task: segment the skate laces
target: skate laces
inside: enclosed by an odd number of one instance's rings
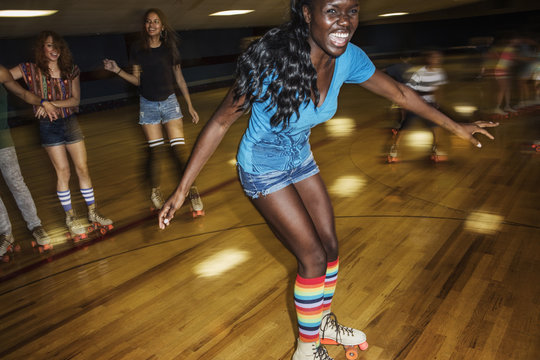
[[[316,360],[333,360],[329,355],[325,347],[321,344],[315,349],[314,358]]]
[[[159,188],[152,188],[151,197],[151,199],[154,204],[157,208],[161,208],[162,207],[164,202],[163,199],[162,194]]]
[[[0,247],[6,247],[6,248],[13,244],[14,240],[14,237],[10,234],[1,234],[0,237]]]
[[[322,338],[325,338],[325,332],[327,328],[331,328],[335,329],[336,333],[336,339],[335,339],[338,343],[342,343],[342,334],[349,336],[354,336],[354,329],[339,324],[336,315],[333,313],[328,313],[323,320],[323,322],[325,318],[324,326],[322,330]]]
[[[39,227],[34,228],[33,232],[32,230],[32,235],[36,238],[42,239],[44,240],[48,238],[48,235],[42,226],[37,226]]]
[[[77,228],[84,228],[85,226],[82,219],[75,215],[76,214],[70,215],[68,214],[66,217],[66,225],[68,225],[68,227]]]

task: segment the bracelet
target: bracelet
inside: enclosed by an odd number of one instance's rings
[[[121,67],[118,72],[116,73],[117,75],[122,71]]]
[[[40,103],[42,106],[44,102],[50,102],[46,99],[41,99]]]

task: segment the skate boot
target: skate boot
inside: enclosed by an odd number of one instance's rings
[[[200,195],[196,186],[192,186],[190,189],[188,196],[190,200],[191,204],[191,209],[193,218],[197,218],[199,216],[204,216],[205,214],[203,207],[203,204]]]
[[[3,261],[5,262],[9,262],[10,258],[9,253],[13,253],[13,251],[19,252],[20,251],[20,247],[18,245],[14,245],[15,241],[13,236],[10,232],[10,234],[1,234],[0,237],[0,257],[1,255]]]
[[[49,237],[47,233],[41,225],[36,227],[32,230],[32,235],[34,238],[36,240],[31,243],[33,248],[37,248],[40,253],[52,249],[52,245]]]
[[[298,339],[297,343],[297,347],[295,352],[293,355],[292,360],[334,360],[328,354],[326,348],[322,344],[318,344],[314,342],[308,342],[310,343],[303,342]]]
[[[88,219],[91,224],[87,231],[90,232],[97,230],[103,235],[108,231],[113,229],[113,221],[110,219],[105,217],[98,212],[94,204],[88,207]]]
[[[509,106],[506,107],[502,110],[510,115],[515,115],[519,112],[518,111]]]
[[[358,349],[363,351],[368,348],[368,344],[366,341],[366,336],[362,331],[355,329],[346,327],[338,323],[336,316],[331,312],[324,315],[320,327],[320,336],[322,344],[333,345],[342,345],[346,352],[347,359],[352,360],[358,358]]]
[[[151,196],[151,200],[153,204],[155,210],[159,210],[163,207],[164,201],[159,187],[155,187],[157,188],[152,188]]]
[[[79,241],[87,238],[86,230],[87,230],[85,225],[81,219],[77,217],[73,211],[66,212],[66,224],[68,228],[69,232],[68,237],[72,239],[75,243]]]
[[[444,152],[441,151],[437,149],[436,145],[433,145],[432,152],[430,159],[435,162],[440,162],[447,161],[448,159],[448,155]]]
[[[389,153],[387,157],[387,162],[389,163],[393,163],[398,162],[398,156],[397,145],[395,144],[393,144],[390,149]]]

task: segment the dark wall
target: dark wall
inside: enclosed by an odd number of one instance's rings
[[[403,51],[419,51],[428,47],[446,48],[467,45],[471,38],[479,36],[497,36],[511,32],[532,33],[537,30],[540,19],[540,11],[467,18],[461,19],[359,26],[352,42],[360,46],[372,57],[395,55]],[[83,111],[99,110],[99,106],[110,106],[106,102],[136,98],[136,88],[112,74],[103,70],[101,60],[107,57],[116,60],[120,66],[127,67],[129,47],[139,36],[139,34],[112,34],[66,37],[75,60],[81,69],[81,87]],[[240,50],[242,39],[262,34],[268,29],[262,28],[243,28],[239,29],[226,29],[183,31],[179,33],[181,40],[180,49],[184,76],[192,91],[205,88],[209,85],[228,83],[223,79],[232,79],[235,67],[235,62]],[[15,66],[20,62],[33,60],[32,47],[33,39],[0,39],[0,64],[9,67]],[[11,109],[29,108],[16,99],[10,99]],[[100,104],[97,108],[93,104]]]
[[[470,39],[476,37],[491,36],[496,38],[512,34],[536,36],[540,35],[540,11],[514,13],[488,16],[409,23],[398,23],[360,26],[353,38],[353,42],[363,47],[366,52],[371,54],[421,50],[427,48],[438,47],[443,49],[453,47],[467,45]]]

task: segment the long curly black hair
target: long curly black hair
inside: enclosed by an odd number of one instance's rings
[[[317,73],[311,61],[310,54],[311,48],[308,42],[309,30],[303,14],[303,6],[312,7],[312,0],[290,0],[291,21],[269,31],[260,39],[252,44],[239,58],[236,71],[236,82],[234,90],[234,101],[238,101],[241,97],[245,96],[245,101],[239,105],[239,110],[244,111],[250,108],[254,102],[263,102],[271,99],[267,111],[276,106],[277,110],[270,120],[272,126],[281,125],[286,128],[293,113],[299,116],[300,106],[305,106],[313,94],[316,106],[318,105],[320,96],[317,86]],[[272,80],[264,93],[262,92],[264,80]]]

